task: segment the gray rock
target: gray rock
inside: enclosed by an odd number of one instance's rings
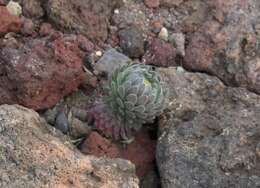
[[[65,134],[69,131],[70,125],[67,117],[64,111],[62,111],[58,112],[58,113],[55,120],[55,128],[59,129],[59,130]]]
[[[156,158],[163,188],[171,188],[175,187],[180,188],[222,188],[226,187],[245,188],[256,188],[260,186],[260,168],[258,148],[258,144],[260,140],[260,96],[250,92],[242,88],[235,88],[227,87],[217,78],[203,74],[197,73],[179,72],[174,68],[168,69],[160,69],[163,78],[169,83],[170,91],[170,98],[169,111],[164,118],[160,120],[160,127]]]
[[[120,41],[120,45],[124,52],[126,54],[130,57],[133,58],[137,58],[143,55],[144,53],[144,39],[142,35],[142,30],[140,30],[137,26],[131,25],[133,26],[127,27],[125,28],[118,33]]]
[[[110,49],[108,50],[107,50],[97,63],[96,63],[94,67],[94,71],[98,73],[96,74],[101,74],[105,73],[109,78],[113,72],[118,68],[125,65],[132,60],[128,58],[128,57],[123,54],[118,52],[114,49]]]
[[[170,35],[169,40],[169,42],[173,44],[173,45],[176,49],[177,50],[177,54],[181,55],[183,58],[185,55],[185,35],[182,33],[172,33],[174,34]]]
[[[0,180],[0,187],[9,188],[33,188],[37,187],[46,188],[54,187],[52,188],[62,187],[66,188],[73,187],[80,187],[95,188],[99,187],[128,188],[138,188],[138,179],[135,175],[135,166],[126,160],[118,159],[103,159],[84,155],[79,152],[71,145],[69,140],[62,134],[56,131],[44,121],[39,116],[35,111],[16,105],[1,105],[0,108]]]

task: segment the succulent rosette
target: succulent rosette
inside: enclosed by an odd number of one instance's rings
[[[160,115],[166,107],[168,96],[168,90],[162,81],[159,74],[153,70],[151,66],[142,64],[129,64],[116,70],[110,79],[106,88],[106,94],[101,102],[96,104],[89,112],[92,118],[95,122],[95,126],[99,129],[104,130],[112,130],[114,138],[128,139],[130,137],[133,130],[137,131],[146,123],[152,123],[156,116]]]

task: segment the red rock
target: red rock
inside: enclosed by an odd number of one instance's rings
[[[103,137],[96,132],[92,132],[88,138],[84,142],[81,147],[81,151],[86,154],[94,155],[99,157],[106,156],[112,158],[121,158],[129,160],[136,165],[136,172],[139,177],[142,177],[154,167],[156,142],[150,139],[148,133],[144,131],[140,131],[136,136],[134,141],[125,148],[122,148],[121,143],[115,144],[109,140]]]
[[[134,142],[128,145],[126,149],[125,150],[121,150],[121,157],[130,161],[135,164],[136,168],[136,172],[139,177],[142,177],[154,167],[155,157],[156,145],[156,141],[150,139],[148,133],[144,131],[140,131],[142,132],[138,132],[135,138]]]
[[[84,81],[84,73],[82,69],[82,51],[80,51],[78,42],[73,38],[61,36],[55,39],[46,38],[38,39],[32,39],[23,44],[17,49],[6,47],[1,50],[0,55],[0,70],[1,74],[0,79],[1,80],[0,87],[4,92],[0,98],[0,103],[10,103],[8,104],[18,103],[36,110],[49,108],[56,104],[62,97],[76,90],[79,85]],[[8,94],[8,98],[4,96]]]
[[[19,17],[17,16],[11,15],[8,10],[7,10],[5,6],[0,6],[0,36],[5,34],[9,32],[19,32],[21,28],[22,24],[22,23]]]
[[[105,138],[104,138],[99,134],[96,132],[92,132],[89,136],[84,142],[81,147],[81,151],[85,154],[90,154],[99,157],[105,156],[111,158],[116,158],[120,156],[120,152],[117,146]]]
[[[150,44],[148,47],[148,49],[144,55],[142,61],[143,63],[148,64],[159,66],[167,67],[170,66],[175,66],[176,64],[175,60],[176,54],[176,49],[169,43],[167,43],[159,39],[155,38]]]
[[[160,5],[160,1],[158,0],[144,0],[145,5],[149,8],[155,8],[159,6]]]

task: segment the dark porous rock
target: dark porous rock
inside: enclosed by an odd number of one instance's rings
[[[175,58],[176,56],[176,50],[173,46],[172,44],[165,42],[162,40],[155,38],[150,43],[146,52],[143,57],[142,61],[143,63],[153,65],[165,67],[171,66],[175,66],[176,64]]]
[[[260,38],[259,27],[260,23],[259,18],[260,14],[259,1],[251,0],[244,1],[238,0],[229,1],[223,0],[212,0],[204,3],[204,8],[199,8],[197,9],[200,15],[204,15],[202,19],[196,25],[196,30],[190,37],[186,50],[186,54],[184,63],[185,67],[194,71],[201,71],[216,75],[228,85],[244,87],[255,92],[260,93],[260,53],[259,42]],[[207,16],[202,12],[207,12]]]
[[[144,53],[144,39],[142,35],[142,32],[137,26],[133,25],[128,27],[127,27],[119,31],[118,35],[119,35],[120,42],[120,46],[123,50],[125,54],[132,58],[137,58],[143,55]]]
[[[167,69],[160,69],[162,76],[169,84],[170,92],[170,103],[165,117],[160,119],[159,124],[159,135],[157,149],[157,163],[161,177],[162,187],[166,188],[179,187],[177,188],[227,187],[256,188],[260,186],[260,171],[259,154],[260,128],[260,96],[250,92],[243,88],[234,88],[225,86],[220,80],[214,77],[199,73],[178,72],[175,68],[169,68]]]
[[[59,132],[55,131],[53,127],[49,126],[36,112],[18,105],[0,105],[0,135],[1,139],[0,150],[0,188],[7,188],[69,188],[75,187],[80,188],[96,188],[107,187],[120,188],[125,187],[134,188],[138,188],[138,179],[135,175],[135,166],[128,161],[120,159],[107,159],[97,158],[93,156],[86,156],[82,154],[71,144],[69,139]]]
[[[114,8],[118,7],[122,5],[122,0],[102,0],[98,1],[94,0],[49,0],[47,3],[47,14],[49,19],[58,27],[65,30],[79,32],[87,37],[91,40],[97,42],[102,42],[107,39],[108,31],[108,23]]]
[[[82,58],[84,54],[79,48],[79,44],[76,35],[69,35],[67,36],[61,35],[55,38],[48,38],[30,39],[23,44],[20,44],[20,48],[5,47],[0,50],[0,88],[1,92],[0,103],[6,103],[10,104],[17,103],[37,110],[49,108],[53,106],[64,96],[76,90],[80,84],[84,81],[84,72],[82,68]]]

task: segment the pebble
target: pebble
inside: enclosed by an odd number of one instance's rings
[[[103,56],[102,55],[102,52],[100,51],[96,51],[95,55],[99,57]]]
[[[114,14],[119,14],[119,10],[117,9],[115,9],[114,12]]]
[[[185,72],[185,69],[183,67],[179,66],[177,66],[176,70],[178,70],[176,71],[180,73]]]
[[[59,130],[65,134],[68,133],[69,129],[69,123],[68,118],[67,118],[65,113],[63,112],[65,111],[62,111],[58,112],[58,113],[55,120],[55,128],[59,129]]]
[[[159,38],[167,42],[169,37],[169,36],[167,28],[163,27],[162,26],[161,30],[158,35]]]

